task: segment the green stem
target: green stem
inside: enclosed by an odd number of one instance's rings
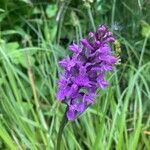
[[[113,27],[115,15],[116,2],[116,0],[113,0],[112,12],[111,19],[111,24]]]
[[[145,37],[144,43],[142,49],[139,61],[139,63],[138,67],[140,68],[141,64],[142,66],[143,55],[144,57],[145,48],[147,44],[148,37]]]
[[[90,6],[91,5],[87,6],[87,9],[89,17],[93,30],[94,31],[96,31],[96,29],[94,21],[91,10]]]
[[[60,150],[61,141],[62,137],[63,131],[65,127],[68,122],[68,119],[66,117],[66,113],[65,113],[62,119],[59,129],[57,140],[57,145],[55,146],[57,146],[56,150]]]

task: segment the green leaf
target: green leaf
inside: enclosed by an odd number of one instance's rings
[[[0,12],[5,12],[5,10],[0,8]]]
[[[6,17],[8,13],[7,12],[3,12],[5,13],[0,14],[0,22],[4,21],[2,20],[5,19],[5,17]],[[2,9],[1,8],[1,10],[2,10]]]
[[[13,51],[19,48],[19,46],[18,42],[9,42],[11,43],[7,43],[6,46],[7,51],[10,52],[8,51]]]
[[[5,127],[1,124],[0,125],[0,136],[3,142],[4,141],[6,143],[7,147],[11,148],[13,150],[17,150],[17,148],[14,143],[8,132]]]
[[[142,29],[141,33],[143,37],[145,37],[150,38],[150,25],[146,22],[142,20],[142,22],[141,20]]]
[[[49,18],[54,17],[57,11],[57,6],[53,4],[54,5],[48,5],[46,9],[46,13]]]
[[[8,43],[6,45],[6,42],[4,46],[5,48],[5,52],[9,57],[12,62],[17,65],[20,64],[26,68],[28,67],[27,59],[26,55],[25,50],[23,50],[19,49],[19,43],[17,42],[12,42]],[[32,52],[31,52],[27,54],[31,55],[30,56],[30,60],[33,65],[35,61],[33,56],[31,56],[32,54]]]
[[[32,4],[30,0],[19,0],[21,1],[31,5]]]
[[[4,79],[2,78],[0,78],[0,84],[1,86],[4,82]]]

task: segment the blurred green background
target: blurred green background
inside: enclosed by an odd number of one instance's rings
[[[111,85],[104,91],[100,90],[95,105],[87,109],[87,111],[76,120],[68,124],[64,131],[61,148],[63,150],[150,150],[150,0],[144,0],[55,0],[0,0],[0,149],[5,150],[54,150],[56,146],[57,135],[62,116],[65,111],[66,106],[57,101],[55,97],[57,86],[57,80],[62,71],[58,64],[58,61],[70,54],[67,46],[74,41],[79,42],[79,39],[86,36],[89,31],[94,31],[99,24],[106,24],[113,32],[118,41],[114,51],[121,51],[120,56],[121,62],[112,73],[108,74],[107,78]]]

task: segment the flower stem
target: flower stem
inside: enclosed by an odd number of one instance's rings
[[[90,4],[88,2],[87,4],[86,7],[87,5],[87,10],[90,21],[94,32],[96,31],[96,29],[93,17],[91,10]]]
[[[68,119],[66,117],[66,113],[65,113],[62,119],[59,129],[57,140],[56,150],[60,150],[61,141],[62,137],[63,131],[65,127],[68,122]]]

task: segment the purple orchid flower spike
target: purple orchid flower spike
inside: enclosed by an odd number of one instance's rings
[[[91,32],[88,35],[88,37],[80,40],[80,44],[77,44],[73,43],[73,44],[69,46],[70,51],[73,52],[73,56],[69,58],[69,57],[59,62],[64,69],[64,73],[62,77],[60,79],[58,83],[58,89],[57,96],[58,100],[59,100],[67,104],[68,108],[66,112],[66,116],[68,120],[72,120],[76,119],[78,115],[84,112],[88,107],[89,106],[95,102],[94,100],[96,96],[96,91],[98,88],[105,89],[109,84],[105,79],[105,74],[113,69],[113,67],[116,63],[118,59],[114,56],[113,56],[110,45],[112,43],[116,40],[113,36],[112,32],[109,31],[107,26],[103,25],[99,25],[95,33]]]

